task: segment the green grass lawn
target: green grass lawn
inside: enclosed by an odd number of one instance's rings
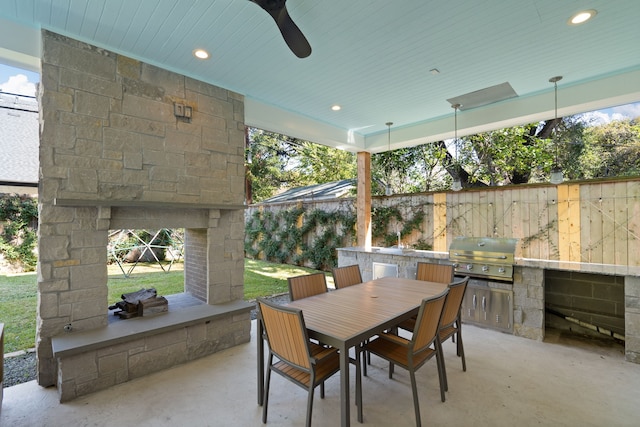
[[[35,344],[36,310],[37,302],[37,279],[35,273],[14,275],[0,275],[0,322],[5,324],[4,353],[33,348]],[[146,288],[156,287],[158,295],[169,295],[184,292],[183,263],[177,263],[172,266],[170,271],[165,273],[156,265],[138,265],[127,279],[117,265],[109,265],[108,289],[109,287],[108,305],[113,304],[121,299],[122,294]],[[245,300],[252,300],[260,296],[268,296],[288,292],[287,278],[317,271],[308,268],[246,259],[244,276],[245,290]],[[328,286],[333,286],[332,277],[327,273]]]

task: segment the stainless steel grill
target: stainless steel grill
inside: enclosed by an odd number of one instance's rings
[[[512,238],[459,237],[456,237],[450,246],[449,251],[449,259],[453,262],[455,274],[499,280],[508,281],[513,282],[513,272],[514,256],[517,240]]]

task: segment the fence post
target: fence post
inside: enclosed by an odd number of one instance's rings
[[[568,185],[558,185],[557,191],[558,197],[558,243],[559,257],[561,261],[574,261],[579,262],[581,259],[581,247],[580,232],[581,222],[580,218],[581,214],[580,209],[580,185],[576,184]]]
[[[435,193],[433,196],[434,200],[433,207],[433,250],[436,251],[447,252],[447,207],[446,203],[447,195],[446,193]]]

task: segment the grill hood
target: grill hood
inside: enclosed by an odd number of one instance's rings
[[[514,255],[518,239],[510,238],[462,237],[457,237],[453,241],[449,249],[449,259],[453,262],[455,273],[458,274],[502,280],[513,281],[513,273]]]

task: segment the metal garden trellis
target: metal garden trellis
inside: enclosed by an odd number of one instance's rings
[[[109,232],[108,254],[117,264],[125,277],[129,277],[135,268],[147,252],[151,254],[155,261],[165,273],[170,271],[173,263],[181,258],[183,254],[184,243],[180,234],[174,230],[165,228],[156,231],[148,242],[144,240],[136,230],[132,229],[125,229],[113,230]],[[135,249],[139,249],[140,253],[133,264],[125,271],[124,265],[124,260],[129,253]],[[171,259],[167,269],[158,258],[154,249],[162,249],[168,252]],[[165,245],[153,244],[162,233],[166,233],[169,237],[171,245]],[[124,245],[130,237],[134,237],[136,244]],[[137,230],[146,232],[151,235],[148,230]]]

